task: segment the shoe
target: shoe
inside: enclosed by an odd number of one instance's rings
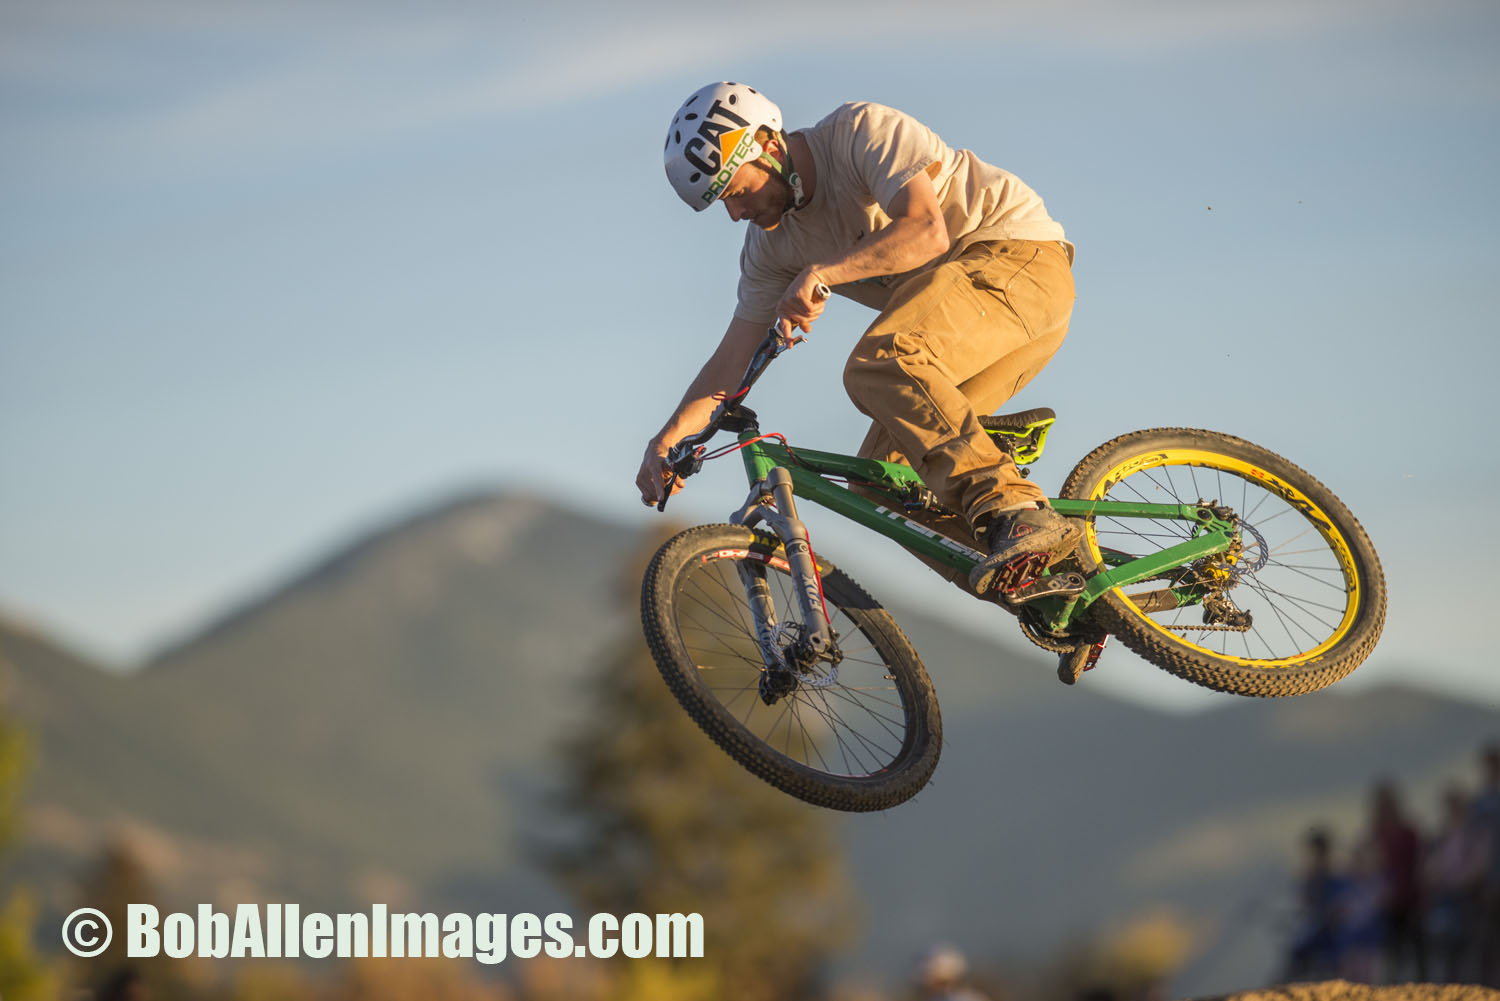
[[[1047,505],[1002,512],[985,521],[980,533],[980,540],[990,554],[971,571],[970,582],[975,592],[982,595],[993,589],[1012,589],[1026,584],[1045,569],[1071,553],[1082,535],[1082,526],[1076,521],[1059,515]]]

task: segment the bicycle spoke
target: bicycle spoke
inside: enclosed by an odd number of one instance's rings
[[[1282,660],[1296,657],[1328,641],[1349,612],[1350,574],[1320,526],[1266,483],[1238,470],[1196,459],[1136,468],[1110,485],[1100,499],[1140,503],[1216,501],[1233,505],[1240,519],[1243,548],[1232,566],[1213,556],[1191,562],[1199,572],[1187,574],[1184,567],[1160,575],[1179,596],[1192,587],[1222,589],[1235,608],[1250,615],[1251,627],[1244,629],[1211,628],[1220,623],[1200,621],[1201,599],[1141,612],[1163,628],[1210,653],[1247,659]],[[1133,560],[1151,556],[1192,537],[1194,526],[1184,520],[1127,518],[1105,515],[1093,520],[1093,538],[1102,554],[1119,553]],[[1124,596],[1140,609],[1161,601],[1162,587]]]
[[[1305,569],[1287,565],[1277,564],[1279,569],[1285,569],[1298,576],[1305,578],[1326,588],[1330,588],[1341,593],[1347,593],[1347,589],[1343,582],[1342,570],[1331,568],[1310,568],[1322,572],[1335,572],[1339,574],[1340,583],[1336,584],[1314,576]]]
[[[786,757],[824,772],[849,776],[876,775],[891,765],[902,752],[908,727],[907,706],[879,647],[842,608],[828,605],[842,658],[838,664],[814,664],[811,673],[798,678],[792,690],[767,707],[761,695],[766,675],[748,589],[736,568],[738,559],[710,560],[690,568],[679,588],[679,633],[699,666],[699,676],[721,705],[754,735]],[[802,616],[796,583],[786,570],[763,563],[754,569],[763,575],[771,605],[772,624],[792,642]]]
[[[829,725],[830,732],[834,733],[841,747],[849,747],[857,760],[860,760],[858,750],[860,746],[868,753],[883,756],[887,753],[858,729],[849,725],[823,698],[823,706],[818,706],[811,697],[802,700],[812,711],[824,719]],[[857,747],[850,745],[845,739],[845,735],[857,743]],[[861,760],[861,767],[867,768],[867,773],[876,769],[868,768]],[[820,697],[823,690],[818,690]]]
[[[884,725],[904,726],[905,722],[904,716],[899,719],[884,716],[872,710],[862,702],[850,695],[847,691],[836,688],[818,688],[817,691],[849,703],[862,711],[893,736],[897,736],[895,732]]]

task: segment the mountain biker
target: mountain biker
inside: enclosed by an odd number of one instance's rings
[[[1051,511],[1042,490],[1022,478],[1010,457],[995,446],[978,422],[1031,380],[1063,343],[1073,305],[1072,246],[1031,187],[966,150],[954,150],[920,122],[894,109],[871,103],[846,103],[810,128],[786,134],[778,107],[752,87],[728,82],[707,85],[688,97],[670,124],[665,147],[666,173],[677,194],[696,211],[721,201],[732,220],[750,222],[741,256],[737,306],[725,334],[645,453],[636,481],[645,503],[659,502],[670,481],[668,449],[706,424],[722,394],[733,391],[770,323],[806,332],[825,307],[814,291],[821,284],[880,312],[847,359],[843,382],[852,402],[874,422],[858,452],[863,457],[911,464],[942,506],[963,515],[989,555],[969,577],[976,594],[1015,581],[1007,575],[1034,553],[1053,561],[1071,551],[1081,532],[1076,523]]]

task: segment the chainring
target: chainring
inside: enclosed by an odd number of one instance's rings
[[[1075,632],[1055,633],[1048,629],[1042,621],[1041,613],[1037,608],[1029,606],[1021,606],[1017,613],[1017,617],[1022,633],[1031,643],[1049,652],[1062,654],[1071,652],[1082,646],[1093,645],[1103,634],[1097,630],[1085,628]]]

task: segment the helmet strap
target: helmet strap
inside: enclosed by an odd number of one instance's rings
[[[779,132],[776,138],[781,157],[769,151],[763,151],[758,159],[767,163],[777,176],[781,177],[790,187],[793,195],[791,210],[802,208],[806,201],[802,180],[793,163],[785,132]]]
[[[794,170],[790,170],[786,178],[793,191],[794,210],[803,206],[807,202],[800,174]],[[790,159],[788,159],[788,167],[790,168]]]

